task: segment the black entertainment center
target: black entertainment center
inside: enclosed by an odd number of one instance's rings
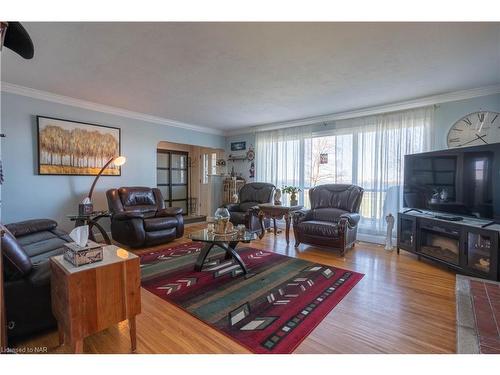
[[[414,253],[421,257],[438,262],[462,273],[498,281],[500,277],[499,255],[500,219],[500,143],[479,146],[453,149],[410,155],[405,156],[405,173],[403,195],[404,211],[398,214],[398,254],[400,249]]]

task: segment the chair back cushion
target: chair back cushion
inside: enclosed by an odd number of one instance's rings
[[[1,243],[4,260],[5,279],[10,280],[20,278],[29,273],[32,269],[32,263],[29,257],[11,232],[4,226],[0,226],[0,229],[4,231],[4,234],[1,239]]]
[[[112,213],[117,213],[125,211],[133,211],[147,214],[164,208],[165,207],[162,195],[159,189],[155,188],[141,187],[121,187],[118,189],[114,189],[108,190],[106,194],[107,196],[109,208]]]
[[[356,185],[336,184],[326,184],[317,186],[309,190],[309,196],[312,210],[330,208],[342,210],[353,213],[358,213],[360,206],[364,189]]]
[[[269,183],[254,182],[246,184],[241,188],[239,193],[240,207],[240,211],[245,211],[256,205],[264,203],[272,203],[274,198],[275,186]]]

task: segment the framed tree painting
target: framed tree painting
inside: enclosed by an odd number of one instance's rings
[[[38,174],[43,175],[97,175],[100,170],[110,158],[119,156],[121,147],[120,142],[121,136],[119,128],[66,120],[41,116],[37,116],[38,152]],[[104,171],[102,175],[121,176],[121,168],[112,164]]]

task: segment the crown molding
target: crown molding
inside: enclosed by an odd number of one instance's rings
[[[137,120],[152,123],[190,130],[204,133],[224,136],[225,134],[223,130],[209,128],[198,125],[190,124],[155,116],[111,106],[101,104],[93,102],[56,94],[49,92],[22,86],[1,81],[0,90],[4,92],[33,98],[56,103],[85,109],[113,115]]]
[[[472,89],[458,91],[430,96],[384,105],[364,108],[357,110],[342,112],[287,121],[277,122],[230,131],[226,132],[226,136],[239,135],[286,128],[309,125],[326,122],[349,119],[411,109],[444,103],[448,102],[464,100],[473,98],[500,93],[500,84]]]

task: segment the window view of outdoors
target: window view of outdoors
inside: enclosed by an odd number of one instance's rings
[[[366,233],[381,234],[386,228],[385,217],[389,212],[396,214],[399,208],[399,186],[402,182],[404,154],[419,151],[420,145],[422,128],[408,129],[386,129],[382,137],[380,131],[367,131],[349,134],[318,136],[304,140],[304,206],[309,207],[308,191],[312,187],[326,183],[355,184],[361,186],[365,190],[360,211],[363,220],[360,225]],[[408,150],[400,146],[408,141]]]

